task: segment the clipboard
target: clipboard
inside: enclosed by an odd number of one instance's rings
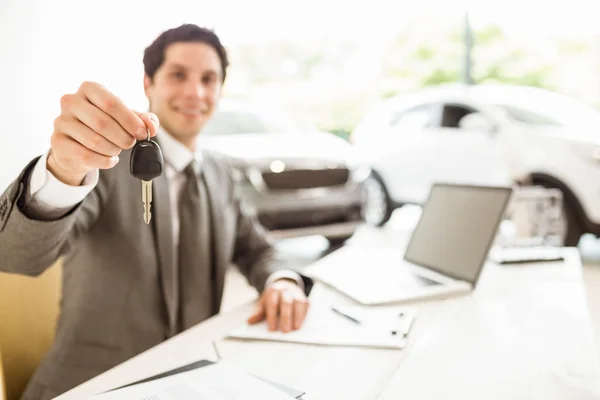
[[[115,388],[108,390],[102,393],[109,392],[147,382],[181,373],[215,364],[215,362],[208,360],[200,360],[156,375],[155,375]],[[293,398],[301,400],[305,393],[304,391],[297,390],[278,383],[273,382],[263,378],[255,377],[279,389]]]
[[[410,330],[416,317],[417,312],[414,307],[400,306],[381,307],[375,308],[359,305],[346,305],[321,304],[313,306],[307,315],[301,329],[285,333],[278,331],[270,331],[266,322],[251,325],[247,323],[239,326],[229,333],[226,337],[247,340],[259,340],[332,346],[367,347],[371,348],[402,349],[406,346]]]

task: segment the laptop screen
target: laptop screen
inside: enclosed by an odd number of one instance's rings
[[[433,270],[453,278],[463,280],[475,284],[478,279],[506,209],[513,189],[506,187],[493,187],[444,184],[434,184],[417,225],[412,235],[405,254],[405,259],[410,262]]]

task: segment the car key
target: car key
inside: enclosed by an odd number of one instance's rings
[[[150,133],[149,130],[147,139],[139,141],[133,147],[130,158],[130,171],[131,175],[142,181],[142,189],[143,217],[146,224],[149,224],[151,217],[152,187],[152,180],[162,175],[164,168],[164,162],[162,152],[158,144],[154,141],[150,139]]]

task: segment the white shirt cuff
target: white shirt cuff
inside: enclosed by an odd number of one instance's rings
[[[294,271],[290,270],[280,270],[272,273],[267,279],[265,284],[265,288],[267,288],[276,281],[282,279],[287,279],[294,280],[303,291],[305,290],[304,282],[298,273]]]
[[[99,177],[99,173],[98,169],[93,170],[88,173],[80,186],[73,186],[65,184],[55,177],[47,168],[47,159],[49,151],[39,159],[34,168],[31,175],[29,185],[29,189],[26,194],[26,205],[29,211],[41,218],[50,220],[57,219],[68,213],[71,209],[84,200],[87,195],[94,189],[98,182]]]

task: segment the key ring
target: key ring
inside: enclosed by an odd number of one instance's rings
[[[147,139],[147,141],[150,141],[151,138],[149,128],[147,128],[147,136],[148,134]]]

